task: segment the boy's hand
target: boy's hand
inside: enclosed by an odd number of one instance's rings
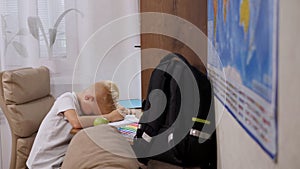
[[[107,114],[101,116],[103,116],[104,117],[111,122],[114,122],[123,120],[124,118],[118,111],[118,109],[117,109],[115,110],[114,110],[111,112]]]

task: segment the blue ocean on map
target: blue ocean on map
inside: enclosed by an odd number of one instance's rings
[[[208,21],[213,21],[213,28],[209,38],[216,50],[223,68],[230,68],[235,70],[240,76],[242,84],[269,102],[272,102],[272,91],[275,86],[274,80],[276,73],[274,70],[276,55],[276,51],[269,49],[275,49],[274,45],[276,41],[276,31],[274,28],[274,2],[271,0],[210,0],[208,3]],[[212,58],[208,58],[209,64],[213,65]]]

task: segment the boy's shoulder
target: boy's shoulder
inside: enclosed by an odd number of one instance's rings
[[[78,115],[82,115],[84,113],[82,113],[80,108],[79,101],[75,92],[67,92],[62,94],[56,99],[55,104],[56,108],[60,109],[58,110],[60,111],[70,109],[75,109]]]

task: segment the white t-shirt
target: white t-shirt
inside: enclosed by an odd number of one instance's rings
[[[75,93],[67,92],[58,97],[55,102],[51,109],[42,122],[39,129],[33,145],[28,159],[26,163],[29,169],[47,169],[58,168],[61,164],[65,155],[69,143],[72,137],[72,134],[70,134],[72,127],[70,123],[67,120],[63,113],[67,110],[72,109],[76,111],[78,115],[82,115],[82,113]]]

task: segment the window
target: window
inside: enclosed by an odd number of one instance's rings
[[[18,0],[0,0],[0,16],[1,14],[0,21],[0,57],[1,55],[0,62],[0,69],[2,70],[16,67],[20,66],[22,62],[19,58],[19,52],[23,49],[23,44],[21,44],[20,37],[21,31],[20,33],[19,22],[19,7]],[[25,53],[23,52],[22,53],[25,55]],[[17,49],[19,49],[18,52]]]
[[[0,31],[1,38],[4,38],[4,36],[9,36],[6,38],[10,38],[10,36],[13,36],[14,31],[17,31],[18,27],[18,1],[16,0],[0,0],[0,11],[1,19],[0,17],[1,23],[1,28],[0,26],[1,33]]]
[[[18,11],[18,5],[17,0],[0,0],[0,7],[1,15],[9,14],[16,15],[17,15]]]
[[[58,18],[65,10],[64,0],[38,0],[37,11],[43,25],[43,27],[47,37],[47,41],[49,41],[49,29],[53,28],[53,27],[56,22]],[[66,45],[67,45],[65,29],[65,19],[63,19],[60,23],[57,29],[57,33],[54,45],[53,46],[52,52],[53,52],[51,57],[66,57]],[[41,30],[40,33],[40,42],[39,40],[40,48],[40,57],[43,58],[47,58],[48,56],[47,46],[45,42],[44,36],[43,36]]]

